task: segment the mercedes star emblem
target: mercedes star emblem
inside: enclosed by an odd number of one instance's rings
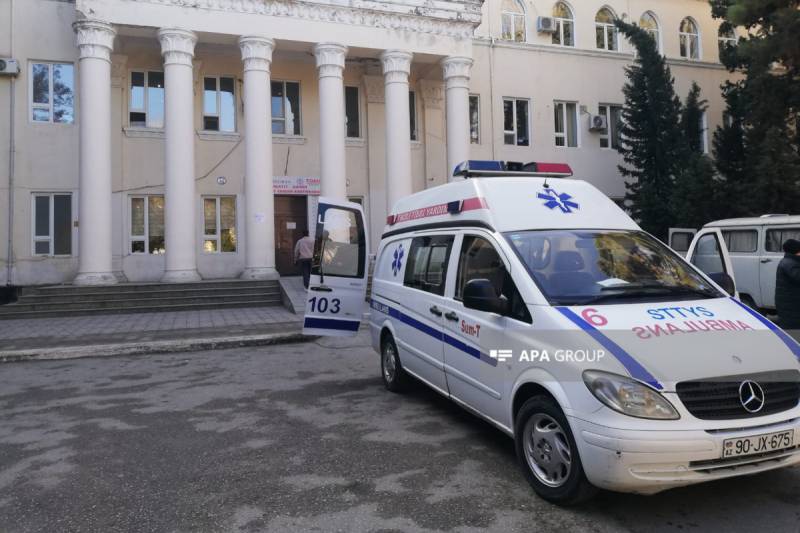
[[[765,399],[765,395],[763,389],[757,382],[746,380],[740,384],[739,391],[739,398],[744,409],[750,413],[754,413],[758,412],[764,407]]]

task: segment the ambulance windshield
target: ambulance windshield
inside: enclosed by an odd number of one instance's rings
[[[671,250],[654,238],[641,231],[585,230],[538,230],[532,231],[509,232],[505,235],[537,284],[551,303],[557,305],[582,305],[595,302],[614,303],[652,301],[718,298],[724,295],[706,281]]]

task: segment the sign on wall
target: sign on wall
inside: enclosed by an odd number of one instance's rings
[[[293,176],[273,176],[273,190],[274,194],[294,195],[312,195],[316,196],[320,195],[321,181],[319,177]]]

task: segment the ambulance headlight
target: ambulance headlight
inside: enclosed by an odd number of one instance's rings
[[[671,420],[680,418],[679,414],[669,401],[658,392],[636,380],[620,375],[600,371],[588,370],[583,373],[584,382],[592,394],[601,402],[608,407],[623,414],[639,418]]]

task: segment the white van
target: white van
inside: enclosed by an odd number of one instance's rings
[[[716,239],[712,240],[710,236],[701,237],[713,233],[721,234],[730,257],[732,268],[740,298],[746,304],[754,308],[775,309],[775,287],[777,266],[784,254],[781,246],[788,238],[800,239],[800,215],[764,215],[760,217],[728,219],[711,222],[703,227],[692,256],[686,254],[698,231],[690,228],[670,228],[669,238],[670,246],[675,250],[687,256],[694,264],[711,261],[718,255],[713,248]]]
[[[459,166],[461,180],[417,193],[398,201],[389,215],[375,263],[369,325],[373,346],[380,354],[383,381],[390,391],[401,391],[412,376],[515,438],[520,467],[536,492],[550,501],[567,504],[588,498],[596,487],[647,494],[682,485],[768,470],[800,463],[800,345],[772,323],[730,295],[736,293],[722,239],[715,271],[702,272],[645,232],[608,198],[587,182],[561,178],[571,174],[567,165],[470,162]],[[356,334],[360,309],[352,293],[366,285],[366,247],[360,206],[321,199],[317,235],[337,235],[336,239],[319,239],[305,319],[308,333]]]

